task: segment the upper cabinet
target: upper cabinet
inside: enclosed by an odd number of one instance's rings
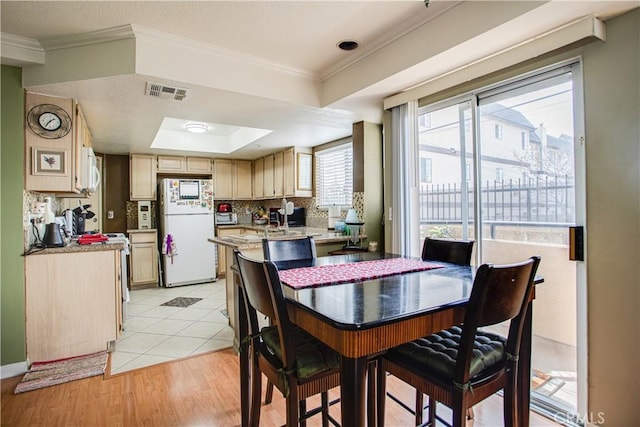
[[[214,198],[218,200],[225,199],[233,199],[233,161],[229,159],[213,159]]]
[[[286,197],[312,197],[313,193],[312,184],[312,167],[313,161],[312,148],[297,148],[293,147],[283,151],[254,160],[253,165],[253,199],[268,199]]]
[[[273,173],[274,165],[274,155],[269,155],[264,157],[263,167],[263,194],[264,198],[272,198],[275,196],[274,189],[274,171]]]
[[[138,154],[130,154],[130,200],[134,201],[139,200],[156,200],[156,189],[157,185],[156,170],[156,159],[154,155]]]
[[[187,172],[189,173],[212,174],[212,159],[208,158],[194,157],[187,157],[186,162]]]
[[[252,190],[252,186],[253,182],[252,177],[252,161],[248,160],[234,160],[233,191],[233,199],[252,199],[253,195]]]
[[[196,174],[212,174],[212,163],[211,158],[171,156],[159,155],[157,158],[157,173]]]
[[[283,197],[284,193],[284,183],[283,164],[284,154],[281,152],[274,154],[273,173],[273,185],[274,197]]]
[[[311,150],[297,149],[293,147],[284,151],[283,156],[283,173],[284,197],[312,197],[312,161],[313,157]]]
[[[25,91],[25,190],[66,194],[70,193],[79,194],[81,190],[79,181],[80,173],[80,156],[83,143],[91,145],[91,139],[83,117],[77,114],[77,104],[73,99],[49,96]],[[78,124],[78,117],[82,117],[82,122]]]
[[[186,172],[186,161],[184,157],[174,156],[162,156],[158,155],[157,158],[157,173],[182,173]]]
[[[214,181],[214,195],[216,199],[221,200],[244,199],[252,199],[252,162],[248,160],[214,159],[213,163],[214,171],[213,177]]]
[[[253,177],[252,175],[253,183],[253,199],[260,199],[264,198],[264,158],[260,158],[253,161]]]

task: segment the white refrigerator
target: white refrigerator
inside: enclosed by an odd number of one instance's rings
[[[214,215],[213,184],[212,180],[168,178],[161,181],[161,196],[160,205],[162,249],[163,285],[167,287],[179,286],[211,282],[216,280],[216,246],[206,240],[214,235]]]

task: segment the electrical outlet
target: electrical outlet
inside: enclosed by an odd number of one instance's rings
[[[110,210],[111,211],[108,211],[107,215],[107,219],[114,219],[114,211]]]

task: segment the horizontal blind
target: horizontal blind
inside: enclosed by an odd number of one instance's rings
[[[352,207],[353,179],[353,155],[352,142],[316,152],[315,151],[316,169],[316,191],[317,203],[319,207],[337,206]]]

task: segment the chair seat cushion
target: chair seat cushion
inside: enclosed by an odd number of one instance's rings
[[[453,378],[462,331],[460,327],[455,326],[450,328],[397,347],[387,353],[386,357],[395,362],[415,369],[419,372],[427,371],[434,376],[446,381]],[[470,366],[469,378],[472,379],[483,371],[500,363],[505,359],[505,351],[506,339],[499,335],[478,330],[474,342],[474,348]]]
[[[329,347],[298,327],[292,326],[293,338],[296,354],[296,375],[299,382],[304,382],[308,379],[327,371],[339,369],[340,363],[339,355]],[[278,331],[276,326],[269,326],[262,329],[261,336],[269,351],[280,360],[282,360],[282,354],[279,339]]]

